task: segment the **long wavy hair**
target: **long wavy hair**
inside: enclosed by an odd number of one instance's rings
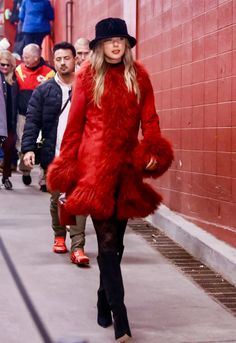
[[[96,46],[90,57],[91,66],[95,73],[95,84],[94,91],[93,95],[95,104],[100,108],[100,101],[104,91],[104,85],[105,75],[109,64],[105,60],[103,45],[103,40],[101,40]],[[136,94],[138,103],[140,100],[140,91],[138,83],[131,49],[129,43],[127,39],[126,39],[125,47],[125,51],[123,57],[123,62],[125,67],[124,72],[124,80],[126,85],[129,92],[133,92]]]
[[[13,78],[14,72],[16,65],[16,60],[15,58],[9,50],[0,50],[0,63],[2,58],[3,59],[7,60],[10,66],[9,71],[8,73],[4,75],[5,79],[6,80],[8,84],[12,85],[14,81]]]

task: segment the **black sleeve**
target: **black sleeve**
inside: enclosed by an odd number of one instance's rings
[[[23,135],[22,140],[21,153],[25,153],[29,151],[34,151],[39,133],[42,128],[43,103],[43,95],[40,87],[37,87],[32,94],[28,104],[26,117],[26,121]]]

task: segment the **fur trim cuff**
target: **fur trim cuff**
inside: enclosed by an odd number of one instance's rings
[[[137,148],[135,149],[134,156],[134,165],[137,169],[143,173],[143,177],[149,177],[156,178],[162,175],[170,166],[172,162],[174,157],[172,147],[168,140],[160,135],[151,137],[150,133],[148,138],[144,138]],[[152,157],[156,158],[157,166],[156,170],[150,171],[144,170]]]

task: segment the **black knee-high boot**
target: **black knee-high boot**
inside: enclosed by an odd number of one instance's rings
[[[111,309],[108,303],[104,287],[103,286],[103,285],[101,277],[101,273],[100,276],[100,283],[99,288],[97,292],[98,297],[97,306],[97,311],[98,309],[97,316],[97,322],[100,326],[105,328],[109,327],[112,323]],[[119,249],[118,254],[118,259],[120,263],[123,255],[124,247],[124,246],[123,246]]]
[[[104,287],[107,300],[113,315],[115,334],[115,338],[120,340],[120,342],[124,342],[123,337],[131,337],[131,334],[128,321],[126,308],[124,302],[124,290],[122,277],[121,273],[119,256],[115,253],[106,252],[99,255],[97,259],[100,270],[103,287]]]
[[[106,297],[105,288],[104,290],[102,279],[100,274],[100,283],[99,288],[97,292],[98,299],[97,302],[97,322],[101,327],[105,328],[109,327],[112,323],[112,321],[111,310]]]

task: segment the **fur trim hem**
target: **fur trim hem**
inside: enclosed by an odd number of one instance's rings
[[[88,187],[84,188],[82,185],[78,185],[72,193],[68,197],[64,208],[72,215],[89,215],[98,220],[105,220],[110,218],[115,214],[118,219],[126,219],[136,217],[145,217],[155,211],[161,203],[162,199],[161,195],[154,191],[151,186],[143,182],[141,178],[141,174],[136,175],[132,169],[124,168],[124,169],[119,180],[118,194],[116,195],[110,190],[104,188],[104,184],[99,187]]]
[[[84,188],[78,185],[73,192],[69,195],[65,205],[66,210],[70,213],[74,215],[91,215],[91,217],[101,220],[111,218],[114,212],[114,199],[109,193],[100,191],[99,192],[98,187],[94,188],[93,187],[89,188]],[[105,194],[109,194],[108,196]]]
[[[128,168],[124,168],[121,178],[120,186],[117,203],[117,217],[120,219],[126,219],[136,217],[145,217],[155,211],[161,203],[162,199],[161,195],[154,191],[150,185],[146,183],[143,183],[141,173],[140,174],[133,170]]]
[[[137,169],[143,173],[143,177],[150,178],[148,177],[156,178],[160,176],[170,167],[172,162],[174,158],[172,147],[168,140],[160,135],[156,136],[151,136],[150,133],[148,138],[144,138],[143,140],[135,150],[134,155],[134,165]],[[157,166],[156,170],[150,171],[145,170],[146,166],[150,160],[153,156],[157,161]]]
[[[117,216],[119,219],[138,218],[143,218],[153,213],[157,209],[160,204],[162,200],[161,195],[155,192],[148,184],[144,183],[142,187],[142,193],[137,192],[133,192],[132,197],[129,196],[127,197],[128,192],[132,189],[126,188],[125,192],[121,193],[118,200],[117,211]]]
[[[64,159],[60,157],[56,157],[53,162],[49,165],[47,173],[47,186],[50,192],[51,191],[59,191],[63,193],[65,192],[67,193],[72,189],[73,189],[76,184],[77,180],[77,176],[78,170],[77,163],[76,161],[72,161],[70,160],[69,162]]]

